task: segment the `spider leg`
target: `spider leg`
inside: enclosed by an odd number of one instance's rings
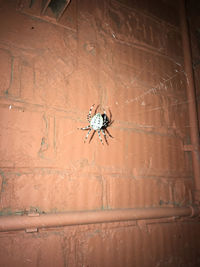
[[[109,121],[112,121],[112,114],[110,108],[109,111],[110,116]]]
[[[78,129],[83,130],[87,130],[91,128],[89,124],[88,126],[82,128],[78,128]]]
[[[102,134],[103,133],[105,140],[108,146],[108,143],[106,135],[103,129],[101,129]]]
[[[110,121],[108,125],[109,126],[113,124],[114,120],[112,121]]]
[[[91,118],[91,113],[93,108],[95,104],[93,104],[90,109],[88,114],[87,117],[88,122],[90,122]]]
[[[100,134],[100,130],[98,130],[98,132],[99,138],[102,144],[103,144],[103,141]]]
[[[89,143],[90,143],[94,136],[96,132],[95,129],[94,131],[90,138]]]
[[[114,138],[109,132],[106,127],[105,130],[111,138]]]
[[[85,138],[84,143],[85,143],[92,129],[89,129],[89,130]]]
[[[111,116],[107,119],[109,119],[109,123],[108,126],[113,125],[111,124],[115,121],[113,120],[112,122],[112,114],[110,108],[109,110],[109,115]]]
[[[96,114],[98,109],[100,105],[98,105],[95,110],[94,114]]]

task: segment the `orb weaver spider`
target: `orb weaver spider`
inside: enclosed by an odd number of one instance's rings
[[[85,143],[91,131],[94,130],[94,131],[91,137],[90,138],[89,143],[90,143],[96,132],[97,130],[99,138],[102,144],[103,144],[103,140],[102,140],[100,132],[102,132],[104,136],[106,144],[108,145],[107,137],[106,136],[106,131],[108,135],[113,138],[113,137],[109,132],[107,129],[114,121],[112,121],[112,115],[110,110],[109,108],[110,118],[108,118],[105,109],[103,114],[99,113],[97,113],[97,111],[99,107],[99,104],[97,107],[95,111],[93,116],[91,116],[92,110],[95,105],[94,103],[91,107],[87,116],[87,119],[90,124],[87,126],[83,128],[79,128],[79,129],[84,130],[88,130],[88,132],[86,136],[85,137],[84,143]]]

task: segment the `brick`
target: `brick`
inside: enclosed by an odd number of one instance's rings
[[[140,1],[136,0],[110,1],[71,1],[59,22],[48,18],[50,12],[41,18],[41,0],[34,1],[20,0],[17,11],[14,1],[1,1],[0,25],[2,25],[0,37],[0,90],[1,97],[0,120],[0,198],[0,215],[20,214],[29,211],[34,211],[50,213],[86,210],[187,206],[192,203],[193,181],[191,152],[183,152],[183,143],[190,144],[186,87],[178,13],[179,1]],[[193,221],[169,223],[164,220],[119,222],[94,225],[64,227],[60,229],[39,229],[34,234],[30,230],[10,233],[0,233],[0,265],[8,267],[15,266],[146,266],[199,266],[199,223]],[[114,122],[109,129],[114,138],[108,138],[109,145],[102,145],[96,133],[91,143],[84,144],[84,139],[87,132],[76,129],[88,125],[86,118],[92,104],[99,104],[112,112]],[[197,51],[193,57],[198,58]],[[193,68],[197,71],[196,62]]]
[[[54,159],[55,161],[56,151],[56,139],[55,132],[56,122],[55,117],[50,116],[46,114],[42,116],[43,122],[42,136],[40,146],[38,153],[38,156],[41,160],[52,160],[51,164],[53,165]],[[38,159],[38,163],[35,163],[39,165],[40,166],[45,166],[43,165],[42,165],[42,161],[40,163]]]
[[[97,73],[93,68],[87,67],[82,67],[76,71],[68,80],[68,89],[67,94],[68,96],[67,101],[68,99],[67,107],[74,110],[80,111],[83,115],[83,116],[87,116],[87,115],[92,104],[96,104],[97,106],[100,102],[101,94],[101,88],[99,88],[99,85],[97,79]]]
[[[171,137],[154,134],[147,134],[138,132],[129,132],[126,136],[127,147],[124,164],[124,167],[128,170],[132,171],[135,175],[148,176],[154,176],[181,177],[191,177],[191,172],[189,158],[185,157],[185,153],[182,148],[182,141],[175,137]]]
[[[76,62],[76,58],[74,54],[77,50],[77,39],[75,34],[67,31],[60,27],[56,27],[50,23],[43,23],[37,20],[33,20],[31,17],[22,15],[11,9],[10,14],[14,19],[8,22],[6,14],[7,12],[1,16],[1,23],[7,27],[6,32],[2,32],[2,37],[5,41],[5,43],[15,44],[14,48],[10,48],[10,52],[14,55],[12,59],[12,79],[8,93],[9,95],[31,101],[33,103],[65,107],[67,106],[67,92],[68,88],[67,83],[67,77],[73,73]],[[10,62],[7,60],[3,60],[3,62]],[[11,68],[7,73],[11,73]],[[51,42],[49,38],[51,35]]]
[[[193,184],[192,179],[191,179],[186,182],[180,181],[176,181],[178,182],[174,183],[173,191],[174,197],[174,203],[179,206],[186,206],[191,204],[192,202],[192,192]]]
[[[118,56],[119,57],[113,57],[113,62],[111,63],[112,71],[109,71],[109,86],[104,86],[106,89],[106,100],[108,104],[112,103],[112,108],[118,120],[129,121],[133,122],[136,124],[145,124],[159,127],[163,127],[163,116],[166,116],[169,108],[169,115],[172,117],[170,123],[167,120],[166,124],[170,124],[169,127],[174,127],[173,123],[180,125],[179,121],[172,122],[177,109],[185,110],[184,105],[186,101],[186,96],[185,77],[184,77],[180,66],[168,60],[128,46],[120,44],[109,44]],[[187,127],[180,126],[184,129]],[[121,66],[119,68],[114,66]]]
[[[89,140],[92,134],[89,135],[88,140],[84,144],[85,137],[88,131],[86,130],[84,131],[77,128],[85,127],[89,125],[88,121],[86,119],[86,113],[85,115],[85,122],[77,121],[66,118],[58,118],[56,121],[56,130],[55,128],[56,142],[55,140],[57,166],[65,168],[69,168],[74,170],[80,170],[82,171],[86,169],[91,168],[94,164],[95,145],[97,141],[97,136],[96,134],[89,145]]]
[[[78,252],[77,257],[79,262],[81,261],[86,266],[96,266],[98,267],[103,266],[108,267],[113,265],[118,267],[123,266],[141,266],[148,266],[141,264],[144,262],[141,256],[143,243],[142,234],[141,230],[140,232],[137,227],[131,226],[127,228],[122,226],[116,229],[108,229],[104,230],[99,227],[95,230],[91,231],[90,234],[86,233],[81,239],[78,243]],[[115,244],[113,247],[113,243]]]
[[[38,113],[29,112],[21,108],[16,108],[13,104],[5,108],[1,108],[0,125],[1,131],[0,154],[0,165],[4,167],[19,166],[23,166],[33,164],[32,160],[36,159],[37,157],[43,135],[43,121],[42,114]]]
[[[42,266],[46,266],[53,267],[57,265],[64,266],[64,262],[65,260],[63,256],[63,250],[62,246],[61,239],[60,234],[52,233],[42,233],[38,235],[36,234],[24,234],[22,233],[18,235],[12,235],[5,237],[1,237],[0,244],[0,251],[1,265],[9,267],[14,266],[37,266],[35,265]]]
[[[63,51],[61,51],[61,55],[57,55],[53,53],[49,52],[44,53],[43,55],[35,59],[34,68],[35,73],[34,82],[34,91],[35,101],[39,104],[45,104],[49,106],[60,107],[64,107],[62,108],[68,109],[68,93],[69,89],[67,79],[68,76],[73,73],[74,69],[74,61],[70,54],[63,60],[61,57]],[[51,75],[48,74],[51,73]]]
[[[9,50],[4,49],[0,48],[0,63],[1,61],[0,68],[0,83],[1,85],[0,94],[3,95],[6,93],[9,88],[11,80],[12,68],[12,56]]]
[[[14,173],[9,173],[5,174],[5,185],[1,197],[1,210],[10,209],[12,212],[28,210],[35,208],[40,212],[59,212],[81,210],[91,210],[100,209],[102,205],[102,182],[98,175],[80,174],[73,172],[69,173],[64,171],[43,169],[39,169],[38,171],[30,171],[24,172],[19,170]]]
[[[145,92],[144,88],[140,88],[133,90],[133,88],[128,88],[124,90],[118,86],[118,90],[114,90],[110,89],[108,91],[108,95],[109,103],[113,103],[111,109],[117,120],[132,122],[137,126],[142,127],[161,127],[163,118],[162,99],[158,96],[151,93]],[[141,89],[143,93],[139,90]]]
[[[110,137],[107,138],[109,143],[109,145],[104,144],[104,146],[102,146],[102,145],[98,139],[97,133],[96,136],[96,140],[97,144],[96,147],[95,160],[95,164],[103,170],[101,171],[108,172],[116,172],[120,173],[124,172],[124,160],[126,156],[126,146],[125,142],[126,138],[126,132],[121,130],[115,129],[112,127],[108,128],[108,129],[110,133],[114,138],[110,138]],[[102,135],[102,138],[105,144],[105,142]]]
[[[63,40],[64,32],[67,34],[68,32],[66,29],[63,33],[63,27],[57,27],[53,24],[44,22],[39,19],[35,19],[31,16],[28,16],[16,11],[16,7],[11,7],[12,3],[8,3],[6,7],[4,7],[1,17],[1,23],[6,27],[1,31],[2,35],[2,40],[4,40],[6,44],[15,44],[14,48],[20,48],[21,51],[25,50],[27,54],[31,55],[35,54],[36,55],[41,56],[44,51],[48,50],[60,52],[60,45],[63,44]],[[7,19],[9,15],[13,17],[12,21]],[[63,49],[63,52],[67,53],[66,50]]]
[[[91,20],[85,20],[83,19],[79,25],[78,38],[79,40],[78,45],[79,51],[79,55],[81,59],[80,63],[84,64],[91,65],[95,66],[96,62],[97,57],[98,59],[97,50],[97,43],[96,30],[94,26],[90,21]]]
[[[171,204],[173,200],[170,191],[170,183],[165,180],[161,180],[153,178],[149,178],[143,179],[145,178],[136,179],[125,177],[119,177],[116,175],[106,175],[105,178],[107,199],[108,207],[114,209],[136,208],[143,207],[152,207],[159,206],[162,199],[162,204],[163,206]]]
[[[124,42],[142,45],[140,44],[150,46],[154,49],[157,48],[167,52],[171,56],[178,58],[182,55],[181,48],[180,35],[177,30],[170,26],[167,27],[158,20],[153,19],[149,16],[147,16],[140,12],[137,12],[140,10],[126,8],[125,6],[115,2],[111,1],[109,6],[107,7],[106,18],[106,23],[103,24],[104,30],[109,32],[113,38]],[[138,2],[137,7],[138,9]]]
[[[34,68],[31,61],[33,59],[31,58],[26,57],[25,59],[24,57],[21,63],[21,75],[20,97],[25,100],[28,100],[32,102],[34,101],[34,89],[35,77]]]
[[[104,2],[95,1],[91,2],[90,0],[85,0],[84,2],[80,2],[78,6],[79,8],[79,13],[80,11],[79,17],[81,17],[81,14],[84,19],[86,15],[87,17],[89,13],[90,16],[94,16],[96,18],[99,12],[102,12],[103,13],[104,7],[105,9],[104,4],[105,6]],[[103,14],[101,14],[101,16],[102,18]]]
[[[141,85],[146,86],[148,89],[152,87],[157,88],[161,85],[164,93],[169,86],[169,82],[180,76],[181,80],[185,80],[183,72],[183,64],[178,62],[174,62],[158,55],[152,54],[146,51],[144,51],[136,47],[128,46],[125,42],[124,44],[118,43],[108,42],[104,45],[111,55],[115,54],[119,55],[116,57],[112,56],[111,66],[117,76],[115,79],[119,80],[121,76],[121,82],[126,85],[133,86],[136,82]],[[177,86],[176,90],[172,90],[173,94],[176,94],[176,92],[185,89],[185,85],[184,87]],[[180,78],[175,81],[180,83]],[[162,87],[166,83],[167,87]]]
[[[191,177],[191,172],[190,159],[183,150],[182,142],[178,138],[171,136],[161,135],[154,133],[150,133],[137,129],[133,130],[124,128],[120,129],[120,125],[114,129],[114,126],[108,129],[114,137],[113,139],[109,138],[109,146],[102,147],[98,146],[98,151],[95,155],[95,161],[98,166],[101,166],[103,171],[105,172],[130,174],[136,177],[156,176],[173,177]]]
[[[8,89],[6,93],[9,96],[16,97],[14,98],[19,98],[20,96],[20,90],[21,72],[21,61],[20,57],[16,56],[14,56],[12,62],[12,77],[9,88]]]

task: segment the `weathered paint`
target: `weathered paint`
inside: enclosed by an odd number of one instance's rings
[[[0,190],[0,213],[2,217],[8,215],[24,215],[32,213],[48,214],[63,212],[113,210],[118,209],[172,207],[184,207],[192,204],[193,180],[193,172],[190,152],[184,150],[184,145],[190,144],[189,120],[183,54],[179,22],[178,1],[144,1],[114,0],[108,1],[72,0],[59,22],[52,17],[49,9],[41,16],[41,8],[39,0],[30,8],[28,1],[21,0],[17,5],[12,1],[0,1],[0,47]],[[80,226],[72,226],[38,230],[33,227],[26,231],[0,232],[0,266],[9,266],[135,266],[160,267],[175,266],[196,266],[200,264],[199,223],[197,219],[187,218],[182,221],[177,218],[170,219],[105,223]],[[85,133],[76,129],[84,124],[87,112],[93,103],[103,108],[111,110],[114,122],[110,128],[114,139],[109,138],[109,146],[102,146],[97,137],[91,144],[83,144]],[[194,56],[199,57],[197,48]],[[198,68],[196,74],[198,80]]]

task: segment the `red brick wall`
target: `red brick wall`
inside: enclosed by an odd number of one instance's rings
[[[0,47],[0,130],[0,174],[1,182],[0,209],[1,215],[20,215],[30,211],[42,213],[144,207],[186,206],[192,203],[192,165],[190,152],[183,152],[183,144],[190,144],[187,101],[181,40],[178,18],[178,4],[172,1],[119,1],[72,0],[59,23],[47,16],[41,16],[37,6],[28,7],[28,1],[20,1],[17,6],[11,1],[0,1]],[[130,222],[71,227],[65,227],[61,229],[42,229],[38,232],[27,234],[22,231],[0,234],[0,265],[5,266],[159,266],[198,266],[199,262],[199,223],[187,220],[183,222],[165,221],[161,223],[157,221],[144,223]],[[109,129],[114,138],[108,138],[109,146],[102,145],[96,133],[90,144],[84,144],[86,132],[76,129],[88,125],[87,114],[92,104],[100,105],[101,111],[110,109],[114,122]]]

